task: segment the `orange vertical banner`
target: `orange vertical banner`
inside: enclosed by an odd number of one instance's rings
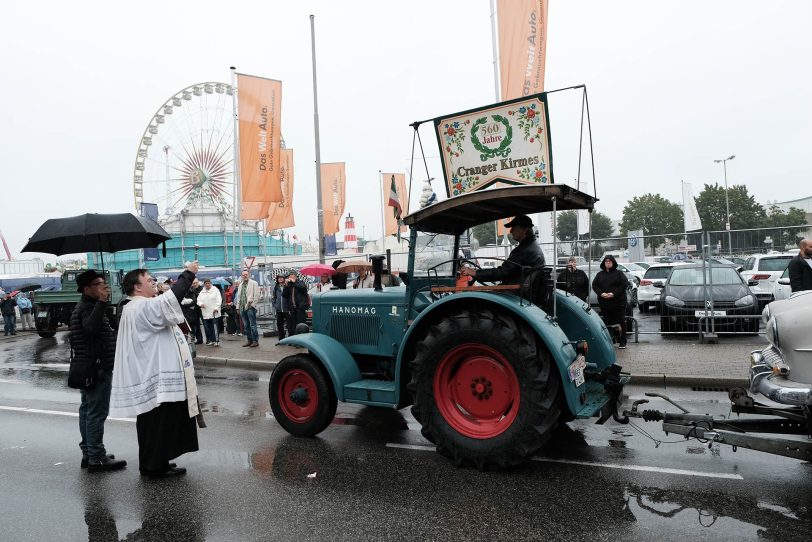
[[[499,57],[501,88],[501,100],[503,101],[543,92],[545,67],[548,11],[548,0],[498,0],[497,8]]]
[[[343,215],[345,204],[345,189],[346,185],[345,170],[345,163],[341,162],[339,163],[322,163],[320,168],[324,232],[325,235],[331,235],[337,233],[339,229],[341,216]]]
[[[266,231],[271,231],[295,226],[292,204],[294,189],[293,149],[281,149],[280,162],[280,169],[282,196],[282,201],[271,204],[268,217],[266,221]]]
[[[406,186],[406,178],[405,174],[395,173],[382,173],[382,187],[385,224],[385,235],[396,235],[398,227],[398,220],[395,216],[395,207],[389,205],[393,182],[394,184],[398,201],[401,207],[400,216],[404,218],[409,212],[408,192]],[[401,233],[405,233],[407,229],[406,225],[401,225]]]
[[[263,219],[267,217],[269,203],[282,201],[280,173],[281,127],[281,108],[282,82],[275,80],[238,74],[237,79],[237,88],[238,105],[241,203],[261,203],[267,205],[244,205],[242,219]]]

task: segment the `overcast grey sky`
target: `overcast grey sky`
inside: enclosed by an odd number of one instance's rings
[[[347,162],[347,211],[357,216],[358,231],[380,232],[378,171],[407,171],[411,149],[411,122],[492,103],[494,93],[488,0],[385,2],[381,1],[217,2],[68,2],[52,1],[7,3],[4,7],[4,28],[0,38],[3,71],[0,89],[0,147],[3,161],[0,226],[15,256],[45,218],[92,212],[133,212],[132,173],[138,142],[153,113],[173,92],[203,81],[229,81],[229,69],[283,80],[282,135],[295,152],[295,212],[299,239],[316,234],[314,149],[309,14],[316,14],[322,160]],[[681,179],[695,183],[696,193],[704,182],[722,182],[722,168],[712,160],[736,154],[727,171],[730,184],[745,184],[760,202],[792,199],[810,195],[810,70],[812,1],[602,1],[550,0],[545,88],[549,89],[584,83],[589,90],[600,210],[618,220],[627,199],[649,191],[679,202]],[[572,182],[577,170],[578,98],[574,95],[551,102],[551,131],[556,181]],[[421,134],[428,155],[437,156],[435,137],[428,126]],[[436,191],[444,198],[441,174],[432,160]],[[419,175],[411,199],[416,204],[424,175]]]

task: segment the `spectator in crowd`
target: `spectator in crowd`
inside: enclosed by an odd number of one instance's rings
[[[626,292],[628,285],[628,280],[623,272],[617,270],[617,262],[613,256],[607,255],[600,264],[600,270],[593,280],[592,288],[597,294],[601,317],[608,328],[615,330],[618,335],[619,348],[626,349],[626,336],[625,315],[627,299]]]
[[[23,330],[34,330],[35,326],[33,316],[33,307],[31,302],[27,296],[23,293],[21,293],[16,296],[17,303],[21,316]]]
[[[291,336],[296,334],[296,326],[306,321],[306,311],[310,304],[309,302],[308,289],[304,282],[298,280],[296,272],[291,272],[288,276],[283,291],[284,302],[283,307],[288,315],[288,334]]]
[[[206,339],[206,345],[220,347],[218,330],[216,320],[221,312],[222,297],[218,289],[213,286],[210,279],[205,279],[202,290],[197,295],[197,304],[202,312],[202,317],[205,329]]]
[[[272,302],[276,316],[276,321],[279,340],[285,339],[286,335],[287,315],[283,307],[283,291],[285,284],[285,276],[281,274],[276,276],[274,287],[272,293]]]
[[[369,271],[362,271],[359,275],[353,282],[353,288],[356,289],[369,288],[373,288],[374,284],[374,275]]]
[[[4,336],[16,335],[16,316],[15,307],[17,303],[15,299],[7,292],[0,301],[0,313],[2,314],[4,322]]]
[[[105,421],[108,416],[116,345],[116,335],[107,316],[107,310],[110,297],[110,290],[103,275],[91,269],[77,275],[77,290],[83,294],[70,316],[70,345],[73,353],[71,363],[72,367],[89,367],[93,372],[95,383],[90,389],[80,389],[81,399],[79,410],[79,422],[81,438],[80,447],[82,454],[81,468],[87,468],[89,472],[109,471],[123,469],[126,465],[126,461],[117,459],[112,455],[108,455],[103,442]]]
[[[587,275],[584,271],[577,268],[577,261],[575,257],[569,257],[566,268],[558,274],[557,281],[557,288],[565,291],[581,299],[582,301],[587,302],[589,291],[589,279]]]
[[[346,289],[347,285],[347,274],[345,273],[336,272],[332,278],[332,282],[334,287],[340,289]],[[338,259],[333,261],[331,265],[333,269],[337,269],[345,260]]]
[[[319,280],[310,288],[308,293],[310,295],[331,289],[332,285],[331,283],[330,276],[326,272],[320,276]]]
[[[791,259],[788,265],[788,272],[790,283],[792,293],[808,290],[812,290],[812,239],[802,239],[799,244],[799,254],[795,257]]]
[[[165,295],[158,296],[155,282],[146,269],[138,269],[128,272],[123,279],[124,292],[132,299],[124,308],[121,318],[114,365],[111,404],[111,414],[120,417],[135,416],[139,450],[139,470],[143,476],[161,478],[186,474],[186,469],[177,467],[171,460],[186,453],[199,450],[195,417],[199,415],[196,384],[191,351],[179,326],[184,320],[180,302],[186,295],[199,268],[197,262],[191,262]]]
[[[242,271],[241,280],[238,285],[234,302],[242,319],[244,331],[247,341],[243,346],[246,347],[258,347],[258,333],[256,319],[257,306],[260,300],[260,291],[258,283],[251,278],[248,269]]]

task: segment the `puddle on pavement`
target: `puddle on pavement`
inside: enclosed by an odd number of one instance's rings
[[[658,532],[677,531],[683,539],[690,540],[692,534],[713,539],[748,539],[785,540],[796,539],[806,531],[809,519],[807,507],[797,511],[780,505],[753,500],[726,492],[699,492],[642,487],[630,483],[624,490],[625,512],[630,513],[645,532]]]

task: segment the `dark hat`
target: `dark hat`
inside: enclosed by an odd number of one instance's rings
[[[93,269],[89,269],[83,272],[76,277],[77,291],[81,293],[85,287],[98,278],[106,278],[101,274]]]
[[[509,222],[505,224],[505,228],[511,228],[514,226],[519,226],[527,228],[533,227],[533,223],[531,219],[526,215],[517,215]]]

